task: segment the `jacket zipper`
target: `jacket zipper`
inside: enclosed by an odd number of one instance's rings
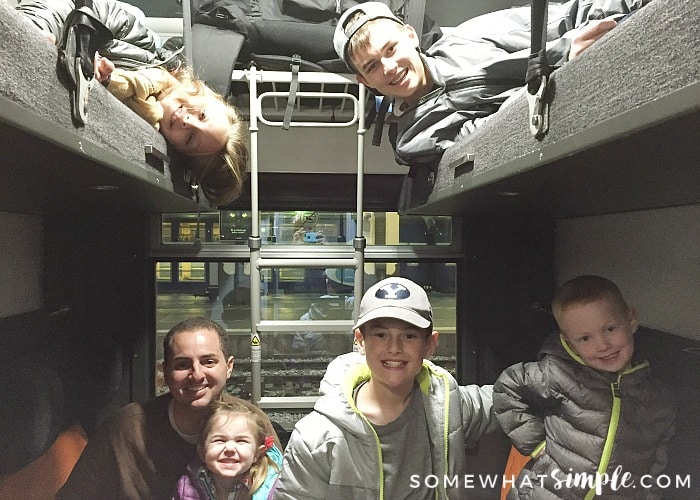
[[[610,460],[613,446],[618,428],[621,405],[621,399],[619,396],[619,391],[620,381],[622,374],[618,374],[617,379],[610,383],[613,399],[610,423],[604,445],[600,463],[597,470],[595,485],[585,496],[584,500],[589,500],[595,497],[598,483],[605,473],[608,467]]]

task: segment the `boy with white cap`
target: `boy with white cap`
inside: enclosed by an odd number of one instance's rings
[[[378,282],[367,290],[362,299],[355,331],[359,352],[342,355],[330,363],[320,389],[321,395],[312,412],[297,423],[285,452],[283,468],[274,499],[358,499],[379,498],[425,499],[465,496],[459,490],[466,467],[466,447],[497,427],[492,410],[492,386],[460,386],[447,371],[426,360],[436,351],[439,333],[433,330],[432,308],[425,291],[415,283],[404,278],[392,277]]]

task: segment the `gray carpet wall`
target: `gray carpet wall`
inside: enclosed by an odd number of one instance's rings
[[[77,140],[86,139],[145,169],[160,173],[145,162],[144,146],[148,144],[165,153],[166,143],[162,136],[146,122],[116,99],[102,85],[95,85],[89,96],[87,124],[83,127],[73,125],[69,93],[64,83],[63,71],[57,69],[58,50],[49,43],[35,26],[21,16],[4,0],[0,0],[0,95],[62,128],[73,131],[77,134]],[[168,179],[171,172],[166,168],[164,174]]]
[[[538,151],[610,119],[700,81],[700,40],[697,35],[700,24],[700,0],[655,0],[614,29],[575,60],[568,63],[554,73],[552,81],[549,132],[541,140],[533,138],[528,127],[528,104],[523,94],[504,107],[476,132],[451,148],[445,153],[439,166],[435,187],[425,207],[436,201],[444,204],[465,194],[459,183],[470,178],[473,186],[480,176],[496,179],[517,174],[511,163],[528,155],[533,159],[518,166],[524,168],[536,168]],[[467,153],[474,153],[474,170],[455,179],[454,164]],[[623,129],[615,131],[620,135],[630,134],[647,123],[625,123]],[[689,109],[698,108],[699,102],[688,102]],[[511,166],[497,170],[510,162]]]

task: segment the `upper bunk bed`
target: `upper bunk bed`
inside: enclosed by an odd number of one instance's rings
[[[402,193],[401,213],[435,215],[457,215],[493,210],[533,210],[549,212],[556,217],[569,217],[700,203],[700,187],[695,167],[698,148],[693,136],[698,127],[700,101],[698,25],[698,1],[678,2],[671,0],[654,0],[645,7],[628,18],[574,61],[567,64],[551,75],[546,97],[550,107],[548,132],[542,137],[534,138],[528,126],[528,102],[525,93],[511,101],[474,133],[447,151],[438,167],[432,190]],[[194,64],[207,62],[221,70],[220,58],[205,57],[197,51],[216,44],[194,43]],[[230,88],[230,61],[224,64],[222,92],[236,94],[235,84]],[[194,28],[209,30],[205,40],[236,36],[203,26],[195,19]],[[267,108],[278,115],[284,114],[286,98]],[[245,49],[245,37],[240,35],[236,51]],[[387,180],[393,194],[396,179]],[[333,72],[333,66],[320,63],[323,69]]]
[[[86,213],[90,211],[158,212],[197,211],[198,204],[183,171],[168,161],[166,141],[150,125],[116,99],[102,86],[96,85],[90,93],[86,126],[76,126],[71,116],[70,95],[58,66],[58,51],[39,31],[23,18],[4,0],[0,0],[0,164],[4,179],[0,188],[0,210],[33,214]]]
[[[432,191],[403,208],[403,212],[414,214],[466,215],[487,212],[533,210],[561,218],[694,204],[700,203],[700,173],[698,169],[700,117],[700,45],[698,38],[700,3],[696,1],[655,0],[628,18],[579,57],[553,73],[549,85],[549,131],[541,138],[532,137],[528,124],[528,102],[524,93],[503,107],[475,132],[447,150],[438,166]]]

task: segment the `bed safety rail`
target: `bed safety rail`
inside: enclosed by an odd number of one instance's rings
[[[359,115],[359,85],[353,75],[322,72],[301,72],[294,75],[290,72],[263,70],[256,70],[257,86],[257,100],[256,107],[258,119],[263,123],[270,126],[284,126],[284,119],[287,114],[291,98],[293,105],[292,115],[295,127],[344,127],[356,125]],[[250,116],[252,104],[247,83],[251,70],[234,70],[232,73],[233,91],[229,101],[236,106],[244,116]],[[290,92],[295,82],[297,86],[292,100]],[[364,106],[372,99],[367,94]],[[244,88],[240,82],[246,83]]]

